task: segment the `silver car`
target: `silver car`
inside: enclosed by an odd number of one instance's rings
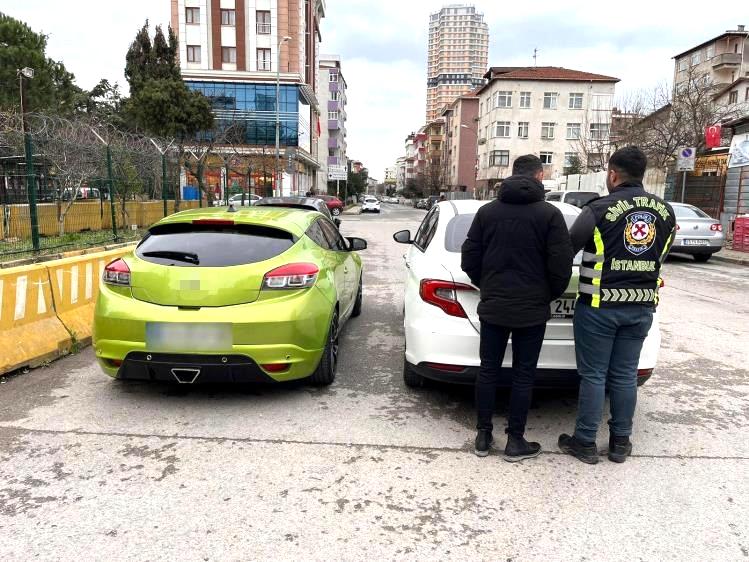
[[[675,213],[677,223],[675,239],[671,252],[681,254],[691,254],[697,262],[707,262],[713,254],[722,249],[725,241],[721,223],[708,215],[700,209],[691,205],[680,203],[671,203]]]

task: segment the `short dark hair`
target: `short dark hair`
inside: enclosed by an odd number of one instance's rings
[[[537,174],[538,172],[543,170],[543,165],[541,161],[537,156],[530,154],[524,155],[517,158],[513,161],[512,175],[531,176],[531,177]]]
[[[614,152],[610,158],[608,163],[609,167],[617,171],[624,179],[635,180],[642,180],[645,174],[647,163],[647,157],[643,151],[637,146],[626,146]]]

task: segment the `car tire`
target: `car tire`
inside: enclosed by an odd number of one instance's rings
[[[712,254],[696,254],[693,256],[695,261],[699,263],[704,263],[709,261],[709,260],[712,256]]]
[[[354,306],[352,313],[352,317],[356,317],[360,316],[362,311],[363,295],[363,284],[361,276],[360,278],[359,285],[357,294]]]
[[[341,215],[341,209],[339,208],[334,208],[331,210],[331,214],[335,217],[337,217]]]
[[[406,386],[410,388],[421,388],[425,385],[425,381],[423,377],[414,371],[412,365],[409,364],[404,355],[403,368],[403,379]]]
[[[338,311],[336,310],[333,315],[329,329],[327,340],[320,362],[314,373],[310,376],[310,383],[314,386],[327,386],[333,383],[335,379],[338,355],[339,333],[339,320]]]

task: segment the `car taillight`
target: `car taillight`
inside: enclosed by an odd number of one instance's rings
[[[310,263],[295,263],[282,266],[271,271],[265,274],[263,281],[263,289],[277,290],[282,289],[304,289],[312,287],[316,282],[319,271],[318,265]]]
[[[643,377],[652,375],[653,371],[652,367],[651,369],[638,369],[637,374],[638,377]]]
[[[722,224],[718,223],[714,224],[711,224],[710,229],[711,231],[716,232],[722,232]]]
[[[122,259],[117,259],[106,266],[104,270],[102,279],[104,283],[113,285],[124,286],[130,286],[131,274],[127,263]]]
[[[420,296],[423,301],[438,307],[444,311],[447,315],[463,318],[467,318],[467,314],[457,299],[457,291],[474,291],[474,288],[468,285],[440,280],[425,279],[420,282]]]

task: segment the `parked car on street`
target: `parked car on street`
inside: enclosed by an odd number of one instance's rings
[[[312,196],[321,199],[325,202],[333,216],[336,217],[342,213],[344,208],[344,204],[342,200],[335,196],[329,195],[314,195]]]
[[[546,201],[567,203],[575,206],[581,208],[589,202],[601,196],[598,192],[594,191],[550,191],[545,194]]]
[[[255,205],[262,207],[269,206],[285,208],[291,208],[318,212],[322,214],[336,225],[336,227],[340,227],[341,223],[341,219],[333,216],[326,202],[317,197],[270,197],[259,200]]]
[[[367,212],[371,212],[380,213],[380,201],[372,196],[366,196],[362,202],[361,213]]]
[[[440,200],[440,196],[434,195],[427,198],[427,202],[425,207],[428,211],[429,210]]]
[[[261,198],[259,195],[253,194],[240,194],[231,195],[229,199],[229,204],[233,205],[234,207],[249,206],[253,205],[258,202]],[[227,201],[223,199],[221,200],[214,200],[213,205],[219,207],[223,206],[227,206]]]
[[[711,217],[699,208],[691,205],[679,203],[671,203],[675,213],[677,224],[675,237],[671,252],[675,253],[692,255],[697,262],[707,262],[713,254],[718,252],[723,248],[725,241],[722,225],[719,221]]]
[[[405,384],[412,387],[420,386],[428,379],[455,383],[474,384],[479,368],[479,339],[480,324],[477,311],[480,293],[461,269],[461,248],[476,213],[488,201],[459,200],[438,203],[427,213],[414,236],[407,229],[394,234],[395,241],[411,245],[405,256],[406,265],[405,304],[404,310],[405,348],[403,375]],[[552,318],[548,324],[538,364],[537,387],[578,385],[572,322],[574,311],[581,258],[579,253],[573,265],[572,279],[567,290],[561,298],[551,303]],[[655,367],[661,338],[656,314],[653,325],[643,347],[638,373],[638,383],[642,383],[650,377]],[[563,203],[551,203],[561,210],[569,228],[581,212],[577,207]],[[512,365],[511,349],[509,344],[503,365],[504,383],[509,386],[512,378],[508,369]]]
[[[340,329],[349,318],[362,313],[362,263],[357,251],[366,249],[367,243],[359,238],[343,238],[329,219],[319,213],[301,209],[256,205],[231,212],[224,208],[195,209],[168,216],[152,226],[133,252],[106,265],[94,315],[94,347],[98,362],[107,375],[119,379],[174,381],[184,384],[207,382],[274,382],[308,378],[313,385],[331,385],[336,375]]]
[[[428,200],[422,198],[417,201],[415,207],[421,209],[425,209],[427,208]]]

